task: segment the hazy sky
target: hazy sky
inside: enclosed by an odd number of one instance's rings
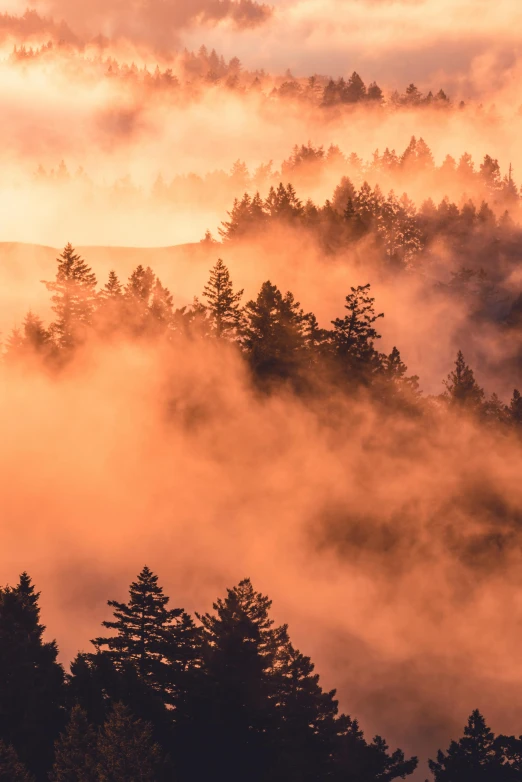
[[[245,6],[221,5],[215,0],[150,0],[146,3],[124,3],[120,0],[94,0],[88,4],[77,0],[32,0],[31,6],[64,19],[75,29],[86,34],[122,34],[141,42],[146,41],[165,48],[181,45],[199,47],[203,41],[230,56],[237,54],[250,67],[263,67],[270,70],[292,68],[297,73],[315,72],[341,74],[357,69],[372,79],[403,82],[414,77],[420,82],[434,80],[444,85],[459,85],[465,95],[486,86],[485,81],[505,83],[521,50],[518,34],[522,20],[522,7],[518,0],[397,0],[272,0],[273,15],[267,17],[255,1]],[[10,0],[6,6],[23,13],[27,0]]]

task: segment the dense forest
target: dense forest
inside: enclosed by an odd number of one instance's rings
[[[406,778],[417,769],[418,758],[407,758],[400,749],[391,750],[379,734],[367,742],[356,718],[339,712],[335,690],[323,691],[311,660],[294,647],[286,625],[276,626],[270,614],[271,599],[255,590],[249,578],[241,581],[213,604],[211,611],[191,616],[182,608],[172,607],[155,574],[145,566],[130,587],[127,601],[108,600],[113,617],[103,622],[104,634],[93,639],[91,651],[78,653],[67,674],[57,660],[57,642],[44,640],[37,592],[26,572],[16,585],[0,588],[0,663],[4,676],[0,706],[0,778],[9,782],[45,781],[60,782],[161,782],[168,780],[230,779],[362,782],[387,782]],[[461,737],[427,763],[435,782],[516,782],[522,778],[522,737],[494,735],[479,710],[473,710]]]
[[[460,351],[440,397],[423,397],[417,376],[410,376],[396,346],[388,356],[377,349],[379,319],[385,316],[376,310],[369,284],[353,287],[345,298],[344,313],[330,322],[333,328],[321,328],[314,314],[305,312],[291,292],[282,293],[269,279],[263,283],[256,299],[241,305],[243,290],[235,290],[228,269],[221,259],[215,263],[200,300],[196,297],[192,305],[175,309],[173,296],[149,267],[138,266],[123,286],[113,270],[102,289],[98,290],[96,275],[69,243],[57,260],[56,280],[44,282],[51,296],[55,320],[47,327],[34,312],[28,312],[21,327],[13,329],[5,341],[3,360],[6,368],[37,362],[48,371],[59,371],[89,339],[157,341],[174,342],[179,339],[208,340],[227,343],[244,357],[256,384],[269,393],[285,383],[300,395],[330,394],[336,388],[349,395],[364,390],[374,402],[416,415],[428,412],[435,406],[448,405],[500,425],[522,426],[522,398],[517,388],[509,404],[502,403],[494,392],[488,399]],[[287,201],[289,193],[283,188],[277,193]],[[512,319],[518,306],[518,300],[509,313]],[[473,280],[473,272],[467,272],[465,281]],[[230,232],[230,223],[226,223],[224,233]]]
[[[371,0],[90,0],[10,0],[0,8],[0,93],[4,110],[0,133],[0,578],[0,782],[440,782],[522,782],[522,482],[522,131],[520,30],[522,12],[515,0],[476,5],[469,0],[386,2]]]

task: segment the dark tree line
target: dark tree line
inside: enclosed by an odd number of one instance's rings
[[[173,608],[153,572],[146,566],[130,586],[128,602],[108,601],[114,617],[103,622],[105,634],[92,640],[93,650],[78,654],[67,673],[57,661],[57,643],[44,640],[36,591],[25,572],[16,586],[0,588],[0,781],[5,782],[176,782],[216,779],[294,782],[390,782],[408,777],[418,767],[417,757],[407,758],[400,749],[391,751],[382,736],[367,742],[357,720],[340,712],[334,690],[324,691],[311,661],[293,646],[286,625],[276,626],[270,614],[271,600],[255,590],[249,578],[242,581],[214,603],[211,612],[190,616],[181,608]],[[479,711],[473,711],[463,738],[428,764],[436,782],[519,782],[522,778],[522,738],[493,735]]]
[[[437,398],[422,396],[418,377],[410,375],[396,346],[389,355],[378,351],[377,344],[381,337],[377,327],[384,314],[376,311],[369,284],[353,287],[345,298],[344,313],[332,321],[329,328],[321,328],[314,314],[303,309],[291,292],[282,293],[271,281],[264,282],[256,298],[241,305],[243,290],[235,290],[227,266],[219,259],[211,271],[201,301],[196,298],[191,306],[175,308],[173,296],[149,267],[138,266],[124,286],[112,270],[104,287],[98,291],[94,272],[69,243],[58,259],[56,279],[44,283],[50,292],[55,319],[48,327],[32,311],[26,315],[21,328],[14,328],[5,341],[3,360],[6,367],[18,367],[37,360],[58,372],[90,338],[106,341],[121,339],[140,340],[147,344],[159,340],[174,344],[180,339],[213,341],[238,352],[247,363],[258,386],[268,391],[284,384],[302,395],[328,393],[335,388],[351,395],[362,390],[380,405],[418,416],[435,404],[453,408],[502,425],[517,426],[522,425],[522,405],[519,392],[515,389],[510,405],[506,405],[494,394],[488,399],[476,381],[473,372],[459,351],[454,370],[445,382],[445,392]]]

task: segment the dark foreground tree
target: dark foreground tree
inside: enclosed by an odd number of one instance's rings
[[[78,706],[74,706],[66,730],[57,741],[55,747],[55,760],[50,778],[51,782],[98,782],[97,765],[97,739],[95,730],[88,721],[86,713]]]
[[[62,727],[63,719],[62,705],[64,676],[62,667],[57,662],[58,649],[54,641],[47,642],[43,640],[44,627],[39,621],[38,593],[36,593],[28,575],[23,573],[17,586],[0,588],[0,704],[0,739],[13,747],[20,759],[35,776],[37,780],[44,780],[51,766],[54,741]]]
[[[428,760],[429,766],[436,782],[518,782],[522,777],[522,767],[520,763],[520,742],[511,737],[496,736],[487,725],[481,713],[476,709],[470,716],[464,731],[464,736],[458,741],[452,741],[447,752],[439,750],[436,761]]]
[[[158,578],[148,567],[144,567],[136,581],[129,586],[129,602],[108,601],[108,605],[114,609],[114,621],[103,621],[104,628],[116,631],[114,635],[98,637],[92,642],[97,649],[108,656],[121,673],[129,665],[134,667],[140,677],[152,688],[165,698],[174,697],[180,675],[198,655],[199,636],[191,619],[181,608],[168,609],[169,599],[158,584]]]
[[[333,763],[333,772],[331,778],[337,782],[390,782],[396,779],[403,779],[416,771],[418,760],[415,756],[406,760],[403,750],[398,749],[390,754],[388,746],[382,737],[376,736],[370,744],[366,741],[357,721],[342,715],[340,719],[341,726]]]
[[[24,766],[20,761],[13,747],[0,740],[0,782],[33,782],[33,778]]]
[[[273,676],[281,645],[287,641],[286,626],[275,627],[269,616],[270,600],[254,590],[249,579],[245,579],[214,604],[214,613],[200,616],[203,627],[205,647],[206,692],[204,721],[208,743],[208,774],[213,768],[219,777],[222,773],[232,782],[248,779],[253,781],[267,779],[273,759],[273,739],[276,732],[275,694]]]
[[[163,764],[160,748],[153,740],[151,727],[139,719],[134,719],[129,710],[121,704],[116,703],[99,736],[97,744],[97,782],[158,782]]]

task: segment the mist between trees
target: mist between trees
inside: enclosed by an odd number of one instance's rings
[[[128,601],[108,600],[113,618],[103,621],[104,634],[93,639],[91,652],[77,654],[67,674],[57,660],[57,643],[44,640],[37,592],[26,572],[16,585],[0,588],[0,664],[4,678],[0,711],[0,777],[10,782],[50,781],[55,782],[158,782],[169,780],[204,780],[211,776],[236,780],[349,780],[353,782],[386,782],[411,776],[419,764],[416,757],[406,758],[401,749],[391,750],[380,735],[367,742],[357,720],[340,712],[334,690],[324,691],[311,661],[291,644],[287,625],[277,626],[271,616],[271,599],[256,591],[249,579],[244,579],[213,604],[211,612],[191,616],[181,608],[172,607],[155,574],[146,566],[130,586]],[[478,710],[472,711],[462,737],[427,763],[435,782],[515,782],[522,778],[522,737],[494,735]]]
[[[333,328],[321,328],[314,314],[304,312],[291,292],[283,293],[270,281],[264,282],[256,299],[241,305],[243,290],[235,290],[227,267],[221,259],[215,263],[200,301],[195,297],[192,305],[175,309],[173,296],[149,267],[138,266],[124,286],[112,270],[104,287],[98,291],[95,273],[69,243],[57,261],[56,280],[43,282],[50,293],[55,319],[47,328],[36,314],[28,312],[21,328],[12,329],[5,343],[3,358],[5,370],[38,363],[42,370],[60,372],[89,340],[142,340],[146,345],[159,340],[167,344],[180,339],[220,341],[242,355],[258,388],[276,392],[279,385],[303,396],[328,395],[332,390],[350,394],[365,393],[377,404],[415,417],[452,407],[480,417],[486,423],[517,427],[522,424],[522,403],[519,391],[515,389],[509,406],[502,403],[496,394],[487,399],[460,350],[454,368],[444,382],[445,392],[438,397],[423,399],[418,376],[410,376],[396,346],[389,355],[378,352],[378,323],[385,314],[376,311],[369,284],[352,287],[345,299],[345,313],[330,322]],[[225,239],[232,240],[244,221],[248,227],[266,216],[261,201],[245,197],[232,213],[222,232]],[[292,189],[281,187],[272,192],[267,202],[275,217],[300,218],[301,208]],[[349,195],[344,216],[350,229],[353,216],[358,217]],[[466,282],[473,279],[473,272],[462,273]],[[408,246],[402,241],[399,252],[408,252]],[[213,244],[209,235],[204,241]]]
[[[503,623],[514,611],[521,500],[517,468],[520,451],[521,401],[517,391],[503,402],[486,394],[462,354],[448,357],[448,374],[439,396],[421,394],[420,381],[408,371],[397,350],[379,352],[380,327],[385,321],[367,284],[349,288],[328,328],[270,281],[263,283],[257,297],[245,302],[224,261],[216,260],[200,298],[189,306],[175,308],[172,295],[149,268],[138,267],[123,284],[113,271],[101,289],[88,263],[68,244],[58,259],[55,279],[46,282],[55,316],[48,326],[33,312],[5,340],[2,368],[2,498],[9,521],[4,534],[11,567],[24,558],[49,592],[49,614],[63,635],[67,658],[92,625],[93,600],[104,577],[85,564],[100,556],[116,572],[146,550],[167,569],[174,549],[176,567],[191,603],[242,565],[284,597],[302,645],[315,648],[332,687],[344,653],[332,640],[340,632],[350,650],[339,692],[342,711],[355,709],[372,731],[421,748],[424,758],[435,756],[464,701],[468,713],[477,705],[472,691],[479,691],[496,721],[500,720],[490,682],[475,666],[483,654],[494,670],[513,639]],[[356,750],[326,750],[322,741],[339,740],[344,722],[333,716],[333,734],[319,736],[317,763],[336,763],[356,780],[384,779],[403,759],[377,742],[366,744],[353,722],[347,730]],[[277,711],[269,713],[275,732],[270,740],[264,723],[237,763],[253,763],[253,775],[270,773],[252,759],[258,750],[288,776],[296,744],[308,747],[309,723],[283,742]],[[130,703],[128,712],[117,707],[103,731],[137,732],[151,764],[169,754],[176,772],[184,762],[167,739],[158,738],[151,714]],[[455,655],[470,654],[469,675],[444,703],[429,677],[420,678],[418,654],[426,653],[426,664],[450,682],[459,663],[438,657],[458,624],[463,599],[469,635],[460,633]],[[10,732],[4,735],[33,772],[51,766],[53,741],[66,724],[67,714],[60,708],[58,722],[50,720],[45,752],[32,761]],[[486,752],[493,769],[513,761],[515,746],[502,736]],[[82,596],[79,609],[59,597],[71,566]],[[339,593],[352,596],[346,614],[336,620],[323,605]],[[473,627],[486,621],[497,628],[496,644],[478,645]],[[325,778],[299,748],[299,778]],[[118,779],[99,769],[102,749],[92,749],[95,779]],[[92,747],[106,746],[109,738],[95,738],[105,712],[93,722]],[[135,687],[116,678],[114,703]],[[468,729],[481,737],[486,729],[476,714]],[[307,594],[306,623],[300,619],[299,593]],[[401,670],[401,656],[417,659],[409,674]],[[370,648],[375,656],[375,682],[366,661]],[[240,732],[251,728],[237,714],[231,717]],[[134,729],[136,717],[152,723],[153,738],[141,724]],[[394,706],[397,687],[405,691],[399,713]],[[17,535],[21,519],[31,533],[27,540]],[[492,603],[486,604],[479,585],[487,584]],[[26,470],[31,475],[30,490],[19,482]],[[310,616],[324,632],[309,633]],[[268,754],[258,748],[266,741],[276,742]],[[516,673],[508,667],[510,688],[516,687]],[[431,699],[433,715],[420,716]],[[510,712],[510,725],[519,717],[515,705]],[[6,763],[18,762],[5,747]],[[388,610],[377,609],[385,594]],[[506,686],[493,675],[496,690]],[[384,669],[392,680],[381,683]],[[390,628],[388,612],[398,621]]]

